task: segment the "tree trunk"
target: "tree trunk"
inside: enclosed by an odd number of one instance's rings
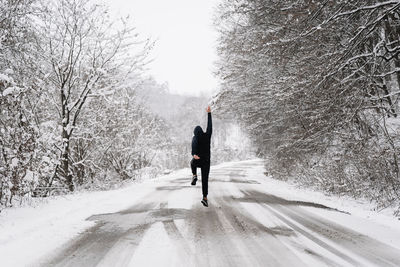
[[[64,177],[66,184],[71,192],[74,191],[74,186],[72,176],[69,172],[69,156],[70,134],[67,129],[68,127],[70,115],[64,90],[64,88],[66,81],[61,85],[60,91],[61,103],[62,132],[62,147],[61,162],[61,166],[62,176]]]
[[[62,132],[63,142],[63,148],[61,158],[61,167],[62,173],[65,179],[68,188],[71,192],[74,191],[74,186],[72,176],[69,172],[69,147],[70,137],[65,129],[64,128]]]

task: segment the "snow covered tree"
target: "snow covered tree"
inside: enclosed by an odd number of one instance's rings
[[[398,114],[399,74],[399,11],[400,3],[396,1],[361,1],[357,0],[341,1],[241,1],[222,1],[216,23],[220,32],[219,51],[220,57],[218,74],[222,80],[217,102],[220,110],[237,116],[247,127],[262,156],[269,158],[268,168],[279,177],[287,177],[295,173],[312,183],[320,183],[326,190],[341,190],[343,184],[355,188],[352,192],[385,192],[386,201],[398,199],[400,179],[397,155],[399,151],[398,142],[399,134],[395,134],[395,119]]]
[[[72,153],[71,157],[74,168],[74,173],[80,184],[88,183],[89,177],[103,183],[102,179],[112,179],[104,176],[118,177],[122,180],[134,179],[140,169],[150,166],[158,148],[166,142],[167,138],[164,127],[164,122],[156,116],[151,113],[138,99],[135,92],[135,82],[127,82],[126,84],[114,91],[112,95],[94,97],[87,107],[88,112],[82,116],[82,120],[77,125],[77,129],[80,133],[72,138]],[[112,178],[116,181],[119,179]]]
[[[36,143],[37,132],[34,126],[34,119],[30,111],[29,95],[33,89],[34,79],[35,55],[32,43],[35,37],[33,25],[33,14],[40,12],[35,6],[35,1],[29,0],[25,1],[0,1],[0,204],[12,204],[13,196],[24,196],[31,190],[38,176],[34,174],[35,169],[33,165],[35,161]]]
[[[91,2],[80,0],[62,0],[60,1],[47,3],[47,12],[42,15],[41,39],[39,43],[39,50],[42,55],[41,62],[44,66],[43,73],[46,78],[46,86],[49,91],[48,95],[55,113],[58,117],[58,123],[61,127],[60,163],[57,167],[56,176],[63,180],[70,190],[74,190],[74,186],[70,163],[70,150],[71,140],[78,122],[85,110],[85,106],[91,96],[106,94],[113,90],[127,74],[143,66],[149,47],[149,42],[140,40],[136,33],[122,20],[118,22],[110,20],[106,7]],[[140,52],[134,54],[130,51],[135,50]]]

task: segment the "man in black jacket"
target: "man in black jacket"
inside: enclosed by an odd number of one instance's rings
[[[192,141],[192,154],[191,167],[193,176],[191,185],[196,185],[197,177],[197,168],[200,167],[201,169],[202,185],[202,189],[203,197],[201,201],[204,206],[208,207],[207,197],[208,193],[208,179],[210,168],[210,145],[212,130],[212,124],[211,109],[209,105],[206,110],[208,114],[208,118],[207,129],[205,134],[200,126],[196,126],[194,130],[194,135]]]

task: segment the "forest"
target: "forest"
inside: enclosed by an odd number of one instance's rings
[[[389,1],[371,0],[322,1],[304,0],[275,1],[271,0],[241,0],[233,1],[223,0],[214,19],[219,32],[218,49],[219,58],[217,74],[221,80],[220,91],[216,99],[219,110],[227,116],[235,116],[247,130],[257,149],[258,155],[266,159],[265,165],[268,173],[278,179],[295,181],[305,186],[310,186],[332,194],[348,195],[358,198],[365,198],[375,202],[378,210],[395,205],[399,216],[400,196],[399,158],[400,146],[399,96],[400,89],[400,2],[396,0]]]

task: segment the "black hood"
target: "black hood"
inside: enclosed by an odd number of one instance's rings
[[[201,127],[200,126],[196,126],[194,130],[194,135],[197,136],[198,136],[204,133]]]

